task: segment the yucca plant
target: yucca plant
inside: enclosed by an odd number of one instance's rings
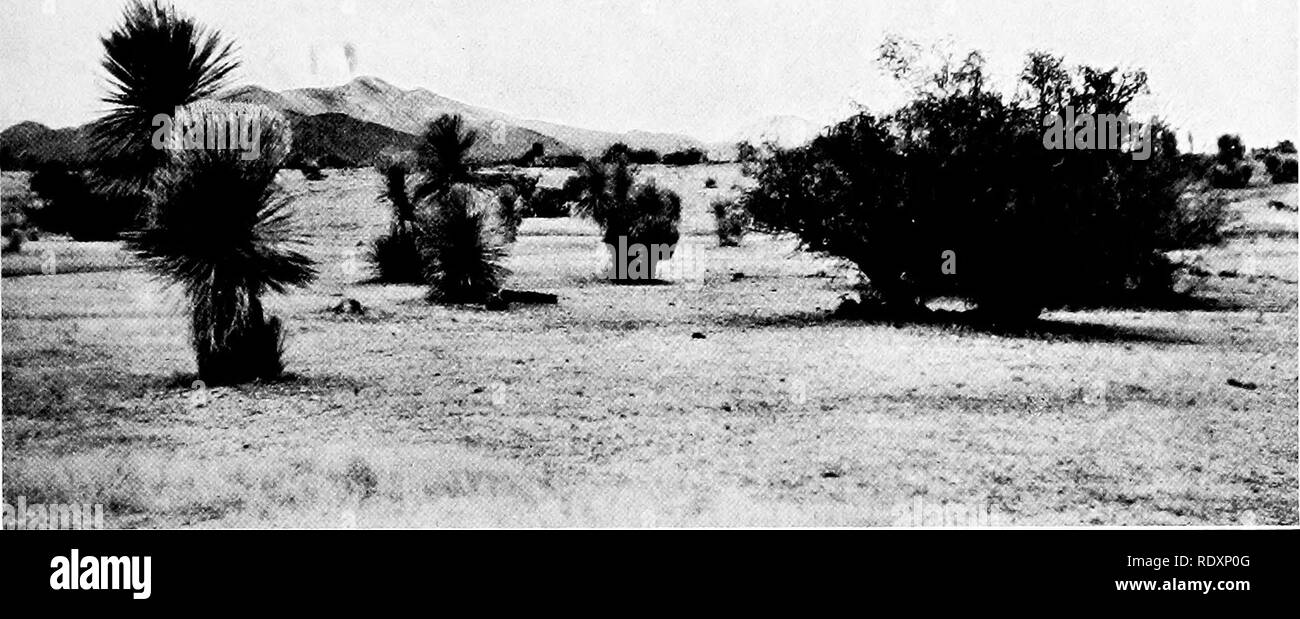
[[[577,203],[577,214],[591,218],[602,230],[602,239],[611,255],[612,264],[627,262],[628,256],[618,256],[619,249],[640,245],[647,249],[657,246],[668,246],[671,250],[661,257],[668,259],[672,256],[671,248],[679,239],[678,227],[681,217],[681,199],[676,193],[657,187],[653,182],[636,184],[635,171],[623,157],[606,162],[591,160],[581,164],[574,182],[578,189],[580,197]],[[652,252],[647,272],[649,278],[653,279],[658,254]]]
[[[635,180],[635,172],[625,158],[615,158],[609,161],[588,160],[579,165],[577,176],[572,180],[578,197],[574,214],[592,219],[603,230],[603,241],[607,244],[616,244],[620,235],[625,235],[628,227],[629,205]]]
[[[102,66],[107,71],[109,92],[102,100],[112,106],[111,111],[93,124],[91,132],[92,148],[101,165],[95,177],[100,190],[121,195],[142,196],[155,170],[167,163],[168,152],[153,147],[151,137],[155,130],[154,119],[159,114],[172,115],[177,108],[215,94],[238,65],[231,43],[224,41],[218,33],[206,30],[193,20],[156,0],[150,3],[137,0],[126,6],[121,24],[101,40],[105,50]]]
[[[383,179],[383,186],[379,198],[389,203],[393,210],[393,220],[388,233],[377,238],[372,244],[370,250],[370,259],[375,268],[378,281],[389,283],[403,283],[416,284],[424,282],[420,256],[416,243],[415,208],[407,189],[408,165],[399,158],[385,158],[376,165]]]
[[[294,230],[285,197],[278,194],[275,177],[289,144],[283,124],[262,124],[262,156],[250,160],[233,150],[170,150],[171,158],[156,172],[150,188],[150,208],[142,228],[128,236],[127,246],[166,281],[184,288],[191,315],[191,332],[200,379],[211,385],[273,379],[282,373],[283,333],[278,319],[266,316],[260,299],[268,292],[284,293],[288,287],[307,285],[316,275],[312,261],[297,250],[304,239]]]
[[[477,141],[478,131],[468,128],[460,115],[443,114],[428,124],[416,152],[418,167],[423,176],[415,191],[414,198],[417,203],[431,196],[446,194],[455,184],[468,182],[471,178],[469,152]]]
[[[455,185],[446,192],[431,196],[417,214],[417,243],[422,260],[424,277],[429,286],[428,300],[440,303],[486,303],[500,292],[502,280],[508,271],[500,264],[506,254],[488,226],[486,208],[478,201],[472,189],[464,185]]]

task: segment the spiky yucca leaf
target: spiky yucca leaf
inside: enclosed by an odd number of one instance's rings
[[[387,156],[377,161],[376,168],[382,179],[382,186],[378,199],[389,202],[393,210],[393,220],[389,232],[375,239],[370,245],[369,258],[374,267],[376,278],[379,282],[417,284],[424,283],[422,260],[416,244],[415,227],[415,208],[408,191],[407,182],[409,167],[401,157]]]
[[[92,126],[92,145],[104,168],[105,189],[117,193],[138,193],[144,189],[153,171],[166,162],[167,155],[152,147],[153,121],[157,114],[173,114],[175,108],[212,95],[219,90],[238,65],[231,44],[223,41],[217,33],[205,30],[192,19],[157,1],[147,3],[137,0],[126,7],[121,24],[101,41],[106,51],[102,64],[109,77],[109,93],[102,99],[114,108]]]
[[[477,203],[471,189],[462,185],[456,185],[445,194],[432,196],[418,215],[417,234],[419,250],[423,261],[425,278],[430,287],[428,297],[431,301],[445,303],[483,303],[500,290],[502,280],[508,272],[500,263],[505,255],[504,249],[495,241],[492,231],[486,221],[487,215],[485,209]]]
[[[579,196],[574,213],[591,219],[604,230],[604,243],[616,244],[620,235],[626,235],[630,223],[628,206],[631,201],[636,172],[624,158],[615,158],[607,162],[588,160],[579,165],[578,173],[573,181]]]
[[[417,202],[434,195],[447,193],[453,185],[470,181],[469,152],[480,137],[477,131],[468,127],[460,115],[443,114],[431,122],[422,135],[422,140],[417,150],[417,166],[424,177],[416,189],[414,197]]]

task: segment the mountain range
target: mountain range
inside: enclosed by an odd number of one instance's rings
[[[294,138],[294,157],[305,161],[324,160],[365,166],[383,149],[411,149],[418,141],[418,135],[428,122],[442,114],[459,114],[481,134],[470,156],[483,161],[511,161],[541,143],[545,155],[596,155],[618,141],[636,149],[651,149],[664,153],[693,147],[716,153],[727,151],[727,145],[711,145],[684,135],[638,131],[620,133],[587,129],[543,121],[525,119],[443,97],[423,88],[405,90],[375,77],[358,77],[344,85],[328,88],[300,88],[277,92],[253,85],[233,88],[216,95],[217,100],[262,104],[283,112],[290,120]],[[55,130],[31,121],[20,123],[0,132],[0,165],[28,167],[52,159],[76,164],[87,157],[89,125]]]

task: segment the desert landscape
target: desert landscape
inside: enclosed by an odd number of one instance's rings
[[[1207,307],[1162,311],[1054,312],[1025,332],[998,333],[951,326],[873,324],[835,318],[831,313],[855,281],[850,268],[795,252],[792,240],[755,235],[735,249],[716,246],[708,200],[745,182],[735,164],[646,171],[684,196],[684,242],[696,245],[703,272],[697,283],[622,288],[599,280],[600,234],[592,223],[571,218],[525,220],[509,260],[511,286],[556,293],[560,304],[501,312],[428,306],[418,286],[370,285],[355,242],[379,234],[389,218],[374,170],[334,170],[321,182],[282,172],[295,206],[313,231],[311,253],[323,266],[320,280],[303,292],[269,301],[291,323],[290,374],[275,384],[196,389],[180,300],[118,249],[61,240],[30,242],[21,254],[3,256],[5,492],[48,502],[103,502],[112,527],[241,526],[891,526],[915,495],[937,505],[987,503],[1011,525],[1295,524],[1296,296],[1296,186],[1255,186],[1235,192],[1233,235],[1226,245],[1180,256]],[[68,257],[67,272],[40,274],[45,253]],[[359,301],[367,312],[359,317],[331,311],[344,297]],[[5,173],[6,187],[23,185],[23,173]]]
[[[131,62],[159,55],[139,33],[189,23],[161,3],[131,3],[104,42],[111,90],[105,118],[62,129],[25,121],[0,132],[0,186],[6,237],[0,285],[4,502],[103,505],[107,528],[1255,526],[1296,526],[1300,222],[1293,143],[1247,149],[1239,136],[1224,133],[1213,150],[1190,151],[1187,133],[1150,121],[1151,166],[1122,152],[1046,151],[1038,138],[1044,109],[1122,110],[1149,87],[1146,72],[1075,68],[1046,53],[1029,53],[1022,77],[1031,95],[988,96],[980,54],[950,56],[896,112],[865,110],[809,133],[796,118],[771,118],[747,140],[707,141],[671,132],[591,130],[504,113],[361,74],[339,85],[279,90],[226,79],[236,56],[215,44],[189,66],[206,79],[141,79]],[[251,111],[277,121],[252,150],[150,147],[154,112],[186,109],[200,118]],[[673,253],[636,282],[608,271],[614,239],[662,243]],[[907,78],[921,47],[890,37],[880,47],[880,63]],[[157,82],[204,84],[163,102],[139,94]]]

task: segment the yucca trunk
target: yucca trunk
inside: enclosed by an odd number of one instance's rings
[[[192,331],[199,378],[209,385],[241,383],[259,379],[268,380],[278,377],[283,370],[282,355],[282,334],[279,320],[274,317],[267,320],[260,300],[255,290],[247,285],[216,285],[209,288],[204,297],[193,300]]]

